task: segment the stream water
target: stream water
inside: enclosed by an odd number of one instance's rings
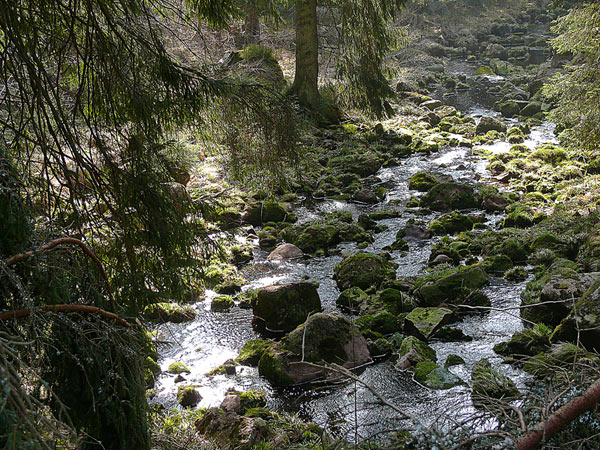
[[[274,390],[259,376],[255,368],[239,366],[236,375],[220,375],[210,378],[203,374],[236,355],[246,341],[260,337],[251,328],[252,311],[235,308],[229,313],[212,313],[209,308],[214,292],[208,292],[207,299],[195,305],[197,316],[193,322],[181,324],[166,324],[159,327],[162,339],[171,342],[167,347],[162,347],[159,362],[164,371],[174,361],[182,361],[192,369],[186,382],[197,385],[202,398],[199,407],[219,406],[228,388],[243,390],[254,388],[263,390],[267,396],[269,409],[297,413],[302,418],[315,422],[337,437],[367,439],[387,430],[398,429],[400,419],[390,410],[376,404],[371,393],[355,383],[326,388]],[[400,218],[382,220],[377,223],[389,226],[388,230],[375,235],[375,241],[364,251],[377,252],[394,241],[396,233],[411,217],[427,222],[436,215],[418,216],[401,206],[415,193],[407,188],[409,177],[420,170],[436,171],[451,175],[455,180],[468,183],[492,181],[481,157],[472,154],[470,148],[450,147],[430,155],[418,154],[405,159],[398,167],[384,168],[377,174],[388,191],[387,201],[373,207],[342,201],[327,200],[310,207],[299,206],[295,211],[301,222],[315,219],[323,213],[341,210],[350,211],[355,218],[360,214],[391,207],[405,211]],[[439,364],[443,364],[449,353],[460,355],[467,364],[451,367],[451,371],[468,383],[472,365],[484,357],[488,360],[522,387],[528,378],[512,366],[502,364],[502,359],[492,351],[494,344],[505,341],[522,328],[518,307],[520,303],[519,296],[525,283],[508,282],[500,278],[493,278],[485,290],[494,308],[509,309],[503,312],[493,310],[484,314],[468,316],[456,325],[474,339],[469,342],[434,342],[430,345],[436,350]],[[426,424],[443,419],[461,419],[473,413],[468,386],[458,386],[448,390],[433,391],[423,387],[414,381],[410,372],[398,371],[390,360],[365,367],[359,374],[360,378],[377,388],[382,395]],[[274,263],[266,261],[267,254],[256,247],[254,261],[241,272],[249,281],[248,289],[306,277],[319,283],[319,292],[324,310],[341,314],[334,303],[340,292],[332,278],[334,266],[343,256],[313,257],[293,263]],[[419,275],[425,271],[431,248],[439,238],[423,241],[409,241],[409,253],[391,252],[398,266],[397,275],[401,277]],[[476,118],[486,115],[496,116],[483,92],[473,90],[458,94],[455,104],[463,113]],[[175,377],[164,372],[156,383],[157,393],[152,401],[161,403],[170,408],[177,407]],[[534,128],[525,144],[532,147],[555,139],[552,124],[545,123]],[[473,73],[466,63],[458,62],[446,68],[457,73]],[[509,151],[510,143],[499,142],[484,147],[491,152]],[[502,215],[487,215],[489,227],[496,228]],[[355,251],[355,244],[340,244],[341,253]],[[497,77],[488,79],[479,86],[500,81]]]

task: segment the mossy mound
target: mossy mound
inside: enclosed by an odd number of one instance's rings
[[[184,407],[194,407],[199,403],[202,398],[200,394],[197,390],[197,386],[191,385],[179,385],[177,393],[177,400],[180,405]]]
[[[447,308],[433,307],[426,308],[418,307],[411,311],[404,319],[404,331],[408,334],[410,334],[424,340],[428,339],[444,325],[450,322],[453,317],[453,312]]]
[[[453,234],[465,231],[470,231],[473,227],[474,221],[470,216],[464,215],[454,210],[452,213],[443,215],[431,221],[429,225],[429,230],[433,233],[438,235]]]
[[[271,344],[271,342],[266,340],[260,339],[254,339],[256,340],[251,340],[244,344],[238,356],[235,360],[238,364],[253,366],[257,366],[260,359],[264,353],[269,347]]]
[[[253,203],[247,206],[245,211],[242,217],[244,221],[254,226],[258,226],[264,223],[273,222],[293,222],[297,219],[294,214],[287,211],[284,205],[274,200],[266,200],[261,202]]]
[[[536,324],[534,327],[526,329],[520,332],[515,333],[509,341],[498,344],[494,346],[494,351],[499,354],[512,357],[531,356],[541,353],[548,349],[550,345],[551,330],[545,324]]]
[[[364,332],[368,330],[385,335],[394,333],[401,330],[402,326],[397,316],[387,311],[381,311],[374,314],[370,314],[364,315],[357,319],[355,323],[360,330]]]
[[[442,179],[439,174],[423,171],[425,172],[418,172],[411,176],[409,180],[409,189],[418,191],[422,192],[426,192],[432,188],[436,184],[442,181]]]
[[[211,303],[210,309],[214,312],[225,312],[230,310],[234,305],[234,301],[232,297],[228,295],[220,295],[215,297],[214,297]]]
[[[344,310],[352,312],[356,312],[360,310],[361,306],[367,301],[368,295],[360,288],[355,286],[341,292],[340,295],[336,301],[336,305]]]
[[[309,363],[334,363],[349,368],[363,364],[371,360],[367,343],[355,326],[347,318],[320,313],[310,316],[306,322],[297,328],[281,341],[273,344],[263,354],[258,365],[259,373],[275,386],[287,386],[333,375],[327,368],[313,366]],[[305,362],[301,362],[303,355]]]
[[[344,290],[354,286],[367,289],[373,286],[379,286],[383,281],[395,279],[396,266],[392,261],[381,255],[360,252],[346,258],[334,267],[334,278],[339,288]]]
[[[172,374],[190,373],[191,372],[188,366],[181,362],[172,362],[174,363],[170,364],[167,371]]]
[[[447,302],[452,303],[463,299],[472,292],[488,283],[488,278],[481,266],[476,265],[458,268],[451,268],[429,274],[418,279],[415,285],[415,292],[422,301],[424,305],[431,306],[437,306],[443,302]]]
[[[450,182],[445,182],[434,185],[421,199],[419,206],[429,208],[436,211],[448,211],[474,208],[478,206],[478,202],[473,188],[468,185]]]
[[[166,322],[179,323],[191,321],[195,319],[195,312],[191,306],[187,305],[180,305],[176,303],[157,303],[149,305],[145,308],[142,314],[144,318],[162,323]]]
[[[435,362],[437,358],[436,353],[432,348],[423,341],[413,336],[409,336],[402,340],[399,352],[400,356],[408,359],[414,364],[425,361]]]

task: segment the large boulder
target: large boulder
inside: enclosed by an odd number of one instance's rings
[[[294,222],[296,218],[292,213],[288,212],[282,204],[274,200],[266,200],[262,202],[254,203],[248,205],[242,217],[243,220],[251,225],[258,226],[264,223],[271,222]]]
[[[600,351],[600,273],[597,272],[583,275],[587,280],[594,279],[593,283],[589,284],[587,289],[576,302],[568,316],[562,320],[560,324],[555,330],[551,337],[552,342],[570,341],[575,342],[580,341],[589,351]]]
[[[278,247],[270,253],[267,259],[270,261],[287,261],[294,260],[302,258],[304,254],[300,248],[293,244],[288,243],[284,243]]]
[[[220,408],[211,408],[204,413],[201,418],[195,422],[195,427],[200,434],[208,437],[213,441],[218,444],[218,448],[225,450],[235,449],[238,450],[249,450],[255,448],[260,442],[272,437],[272,432],[267,422],[263,419],[259,417],[253,417],[243,416],[231,411],[226,411]]]
[[[420,206],[429,208],[438,211],[446,211],[475,208],[479,205],[475,195],[474,189],[470,186],[463,184],[448,182],[435,184],[421,199]]]
[[[325,367],[317,367],[311,364],[334,363],[345,368],[352,368],[366,363],[371,360],[366,340],[349,320],[343,317],[321,313],[317,313],[309,317],[305,323],[294,330],[281,341],[274,344],[264,353],[259,362],[259,374],[264,377],[275,386],[287,386],[301,383],[319,378],[328,377],[339,378],[339,373],[332,372]]]
[[[442,272],[438,274],[427,275],[417,281],[417,288],[415,292],[422,301],[422,304],[430,306],[438,306],[443,302],[452,303],[458,300],[462,300],[475,290],[480,288],[488,283],[488,277],[483,269],[478,265],[474,265]]]
[[[434,186],[435,184],[446,181],[452,181],[452,177],[448,175],[441,174],[432,172],[422,171],[423,172],[418,172],[411,176],[409,183],[409,189],[418,191],[422,192],[426,192]]]
[[[574,299],[580,298],[591,285],[600,277],[600,273],[592,273],[580,274],[566,267],[562,267],[555,270],[551,270],[537,282],[532,282],[521,295],[522,304],[529,307],[522,309],[522,316],[527,320],[537,323],[541,322],[551,326],[555,326],[568,316],[572,308]],[[543,286],[537,296],[535,287]]]
[[[490,43],[486,49],[486,57],[491,59],[498,58],[496,59],[507,60],[508,58],[508,51],[503,45],[495,43]]]
[[[405,333],[415,336],[423,340],[427,340],[444,325],[450,322],[453,317],[453,313],[450,309],[439,307],[427,307],[429,308],[418,307],[411,311],[404,319],[404,329]]]
[[[396,265],[384,256],[361,252],[346,258],[334,267],[334,277],[340,290],[344,290],[354,286],[367,289],[373,286],[379,286],[383,281],[395,279]]]
[[[477,125],[476,130],[476,134],[483,135],[490,131],[497,131],[503,133],[507,132],[507,127],[504,123],[499,120],[489,116],[485,116],[480,119],[480,121]]]
[[[252,308],[254,315],[264,319],[266,327],[272,330],[278,330],[289,331],[305,321],[308,314],[321,310],[321,304],[318,292],[314,284],[307,282],[298,282],[287,284],[270,286],[259,289],[256,295],[252,300]]]

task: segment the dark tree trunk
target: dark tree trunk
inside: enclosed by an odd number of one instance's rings
[[[245,12],[246,14],[244,26],[244,39],[246,44],[253,44],[258,42],[260,37],[260,27],[257,4],[257,0],[247,0],[246,5]]]
[[[318,81],[318,46],[317,23],[317,0],[296,0],[296,69],[294,82],[291,91],[297,95],[301,105],[308,107],[312,109],[316,108],[320,99],[317,85]]]

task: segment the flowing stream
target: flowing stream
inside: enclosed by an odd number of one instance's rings
[[[212,313],[209,308],[214,292],[208,292],[207,299],[196,304],[197,315],[194,321],[182,324],[166,324],[159,327],[161,339],[171,342],[167,347],[162,346],[159,363],[164,372],[157,381],[157,392],[152,401],[161,403],[170,408],[177,407],[175,377],[165,372],[169,364],[180,360],[192,369],[185,382],[197,385],[202,398],[198,407],[219,406],[227,389],[234,388],[241,390],[256,388],[265,391],[270,409],[296,413],[302,418],[315,422],[337,437],[365,439],[387,430],[397,429],[403,423],[393,411],[375,403],[373,395],[358,383],[329,387],[275,390],[259,376],[256,368],[238,366],[236,375],[220,375],[210,378],[203,374],[236,355],[246,341],[260,337],[251,328],[252,311],[235,308],[230,313]],[[355,219],[360,214],[392,207],[404,211],[402,217],[377,221],[389,227],[387,231],[375,234],[375,241],[364,251],[377,252],[394,241],[396,233],[412,217],[427,223],[438,214],[417,216],[403,206],[414,193],[408,189],[408,179],[418,171],[435,171],[451,175],[457,181],[467,183],[492,182],[484,160],[466,148],[450,147],[430,155],[419,154],[404,159],[398,167],[382,168],[377,175],[388,190],[387,200],[375,207],[341,201],[327,200],[310,207],[300,206],[295,211],[301,223],[312,220],[324,213],[341,210],[350,211]],[[492,277],[491,282],[484,290],[491,300],[492,307],[507,310],[468,316],[455,325],[474,339],[469,342],[431,342],[438,355],[438,364],[442,365],[449,354],[459,354],[467,364],[451,367],[451,371],[469,384],[471,367],[482,358],[488,358],[492,364],[522,387],[528,378],[524,373],[502,362],[502,358],[493,352],[493,345],[507,340],[522,327],[519,311],[519,296],[526,282],[515,283]],[[440,391],[429,390],[414,381],[410,372],[398,371],[391,360],[367,366],[358,373],[361,379],[376,387],[383,396],[428,425],[443,418],[463,419],[473,412],[468,387],[462,386]],[[332,278],[334,265],[342,260],[342,256],[314,257],[291,263],[266,262],[267,253],[256,248],[254,261],[241,272],[251,283],[244,288],[251,289],[280,282],[299,280],[306,277],[319,283],[319,292],[324,310],[341,314],[335,304],[339,291]],[[399,277],[414,276],[424,273],[431,248],[440,238],[436,237],[430,240],[409,242],[410,251],[404,256],[392,251]],[[473,90],[458,94],[455,104],[463,113],[476,118],[486,115],[499,115],[489,109],[490,102],[483,93]],[[541,143],[555,141],[552,124],[545,123],[533,129],[525,144],[533,148]],[[465,74],[472,73],[472,68],[462,61],[447,66],[446,70]],[[499,142],[483,147],[492,152],[509,151],[510,143]],[[490,228],[496,228],[503,215],[487,215]],[[355,243],[345,243],[338,246],[342,253],[356,251]],[[490,77],[484,83],[498,83],[499,77]],[[507,124],[517,124],[516,120],[506,119]]]

